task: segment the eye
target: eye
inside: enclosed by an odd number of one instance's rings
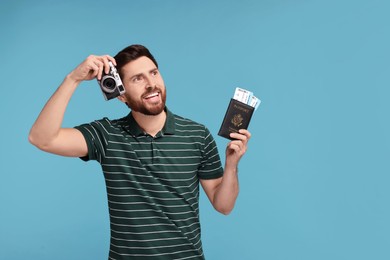
[[[142,81],[142,76],[140,75],[136,76],[131,80],[136,83]]]
[[[155,76],[159,74],[157,73],[159,73],[157,69],[152,71],[152,75]]]

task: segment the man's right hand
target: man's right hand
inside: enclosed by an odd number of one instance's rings
[[[99,80],[101,79],[103,71],[104,70],[106,74],[109,73],[110,67],[108,62],[111,61],[116,67],[116,62],[114,58],[108,55],[99,56],[91,55],[79,65],[68,75],[70,79],[78,83],[85,80],[91,80],[95,78]]]

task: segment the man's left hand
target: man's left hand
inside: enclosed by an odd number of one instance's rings
[[[226,150],[226,165],[228,166],[237,167],[238,163],[241,158],[245,153],[247,150],[247,145],[251,135],[249,131],[244,129],[240,129],[238,133],[231,133],[230,136],[233,140],[232,141],[228,143]]]

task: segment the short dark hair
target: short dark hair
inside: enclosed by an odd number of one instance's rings
[[[116,54],[115,58],[117,65],[116,67],[121,77],[122,76],[123,78],[122,69],[126,64],[139,58],[145,56],[152,60],[153,62],[156,66],[158,69],[158,63],[150,52],[145,46],[137,44],[135,44],[127,47],[122,50]]]

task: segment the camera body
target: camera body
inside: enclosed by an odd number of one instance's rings
[[[103,69],[102,79],[97,81],[98,82],[103,93],[105,100],[109,100],[119,96],[126,92],[125,91],[125,90],[119,74],[114,66],[110,60],[109,62],[110,70],[108,74],[106,74]]]

